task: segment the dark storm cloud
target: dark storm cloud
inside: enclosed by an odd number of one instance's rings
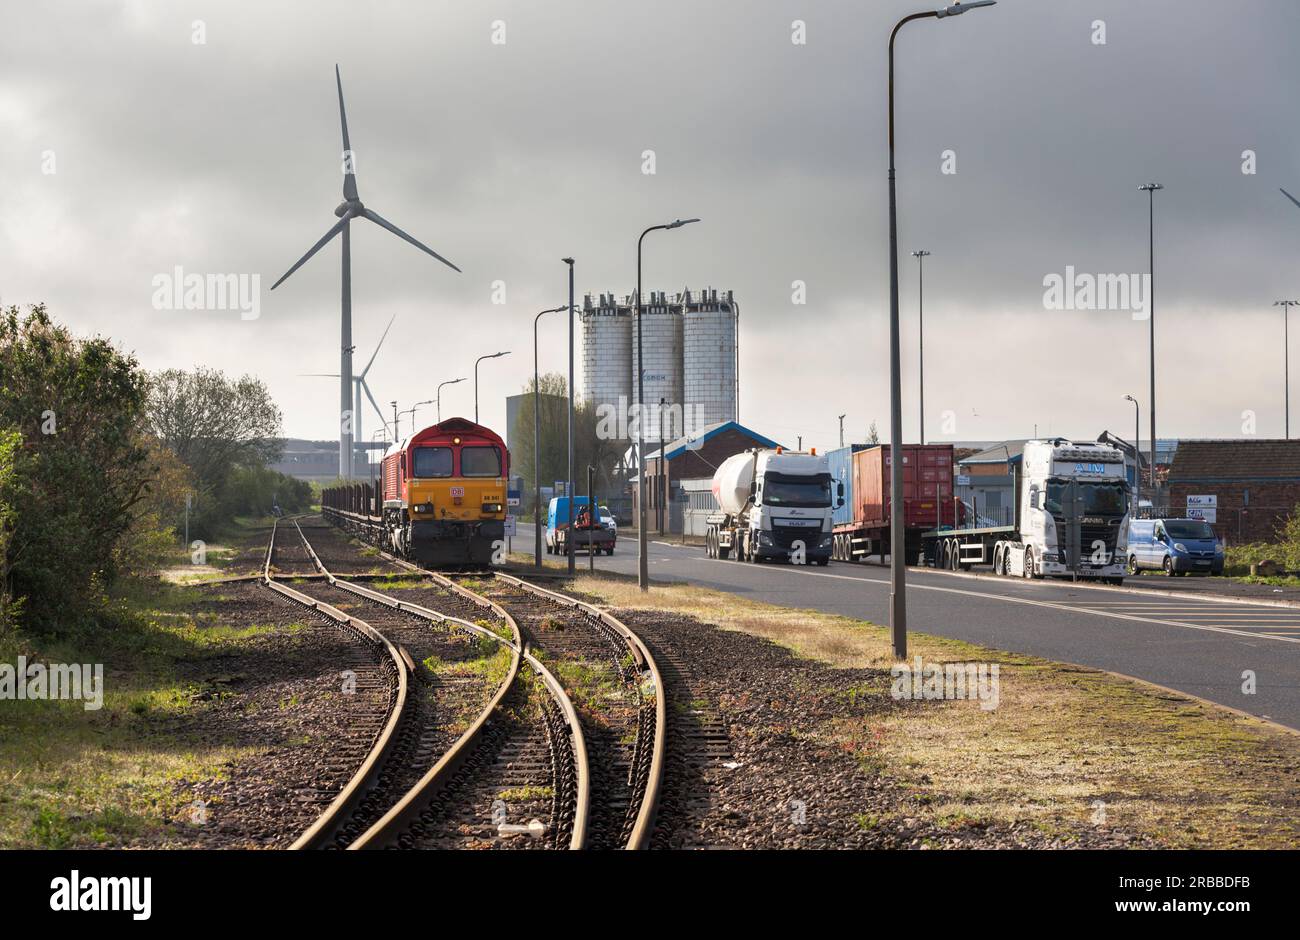
[[[630,289],[640,227],[682,214],[705,222],[647,242],[647,288],[733,287],[742,301],[742,418],[777,436],[830,444],[841,411],[853,436],[886,417],[884,47],[889,27],[912,3],[738,2],[421,4],[39,4],[10,19],[1,70],[0,296],[7,303],[45,299],[77,329],[114,335],[152,368],[199,363],[262,374],[285,406],[291,433],[327,437],[335,430],[330,384],[296,374],[337,369],[339,251],[332,244],[272,294],[265,289],[333,223],[341,186],[333,63],[341,64],[362,199],[463,268],[459,276],[366,222],[353,226],[355,334],[361,363],[392,313],[399,319],[370,382],[382,400],[430,398],[433,382],[470,373],[475,355],[510,347],[513,357],[484,365],[484,419],[503,421],[503,398],[531,374],[531,312],[563,301],[563,254],[577,256],[579,292]],[[1300,10],[1285,2],[1002,2],[993,9],[908,26],[898,45],[898,154],[906,376],[915,381],[914,246],[934,252],[927,266],[927,401],[932,432],[946,410],[963,439],[1129,427],[1125,392],[1145,389],[1145,325],[1120,312],[1045,311],[1042,278],[1053,271],[1140,272],[1146,267],[1145,180],[1159,179],[1157,332],[1171,364],[1161,372],[1162,434],[1237,435],[1243,410],[1258,411],[1261,434],[1280,431],[1280,323],[1270,301],[1300,292],[1295,266],[1300,214],[1277,190],[1300,190],[1300,138],[1294,118]],[[261,274],[261,317],[152,309],[150,278],[179,264],[191,271]],[[553,320],[543,341],[543,369],[563,366],[562,323]],[[448,390],[444,408],[473,412],[470,382]],[[1012,363],[977,382],[961,371],[980,361]],[[793,280],[807,282],[808,306],[790,305]],[[1240,173],[1245,149],[1258,153],[1258,174]],[[807,45],[790,43],[793,20],[806,21]],[[645,149],[656,151],[657,175],[639,172]],[[56,152],[57,174],[40,173],[44,150]],[[939,172],[945,150],[956,152],[957,174]],[[506,282],[508,304],[490,303],[496,280]],[[489,41],[496,19],[506,22],[506,45]],[[204,20],[206,44],[191,43],[193,20]],[[1106,45],[1092,44],[1095,20],[1105,21]],[[904,413],[915,428],[912,389]]]

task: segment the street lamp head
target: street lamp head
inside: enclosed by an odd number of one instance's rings
[[[673,229],[681,227],[685,225],[701,221],[699,218],[685,219],[687,220],[678,219],[670,223],[665,227],[668,229]]]
[[[572,266],[575,262],[574,258],[570,257],[566,257],[561,259],[563,263]]]
[[[912,256],[920,258],[926,256],[930,256],[931,252],[924,250],[919,250],[911,252]]]
[[[501,351],[503,352],[498,352],[492,355],[490,358],[497,358],[511,354],[510,351]]]
[[[1294,300],[1279,300],[1274,302],[1273,306],[1280,306],[1288,307],[1294,305],[1300,305],[1300,301]]]
[[[959,15],[970,9],[995,5],[996,0],[970,0],[970,2],[962,3],[958,2],[936,11],[936,17],[940,18]]]
[[[1124,399],[1132,402],[1137,405],[1137,400],[1131,395],[1124,395]]]
[[[1161,190],[1164,188],[1162,184],[1153,182],[1150,182],[1139,187],[1139,191],[1154,191]]]

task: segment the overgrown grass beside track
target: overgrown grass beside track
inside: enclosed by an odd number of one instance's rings
[[[113,604],[111,629],[89,631],[82,637],[37,645],[33,640],[0,639],[0,662],[12,663],[22,654],[31,662],[103,664],[103,708],[87,711],[82,701],[5,701],[0,704],[0,848],[56,848],[168,841],[167,830],[194,824],[186,781],[219,779],[230,762],[253,757],[253,750],[211,743],[190,743],[181,735],[159,729],[171,719],[187,715],[223,694],[220,684],[184,679],[178,666],[218,656],[266,632],[285,629],[284,625],[230,627],[215,623],[215,615],[194,611],[200,599],[196,588],[170,585],[136,586]]]
[[[1296,847],[1300,842],[1300,735],[1191,697],[1102,671],[1013,654],[914,632],[910,638],[912,654],[929,664],[978,662],[1000,666],[999,706],[987,711],[976,701],[909,701],[870,711],[872,721],[842,720],[797,731],[819,743],[853,754],[865,770],[876,772],[913,791],[904,813],[947,827],[979,827],[990,821],[1026,822],[1068,844],[1092,825],[1107,825],[1144,835],[1172,847]],[[614,609],[668,611],[771,640],[801,655],[844,668],[867,669],[873,678],[849,689],[846,695],[890,699],[893,658],[887,630],[869,622],[814,611],[789,609],[687,585],[655,586],[642,595],[633,579],[609,574],[580,575],[571,587]],[[860,819],[863,826],[890,825],[901,819]]]

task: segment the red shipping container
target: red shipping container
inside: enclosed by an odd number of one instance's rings
[[[955,510],[953,502],[953,482],[954,448],[951,444],[903,445],[903,482],[904,528],[928,530],[943,524],[953,524]],[[889,445],[880,445],[853,454],[854,525],[858,528],[872,529],[888,526],[890,521],[890,501],[891,459]]]

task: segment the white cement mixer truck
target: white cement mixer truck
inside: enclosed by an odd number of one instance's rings
[[[750,450],[727,458],[713,475],[712,490],[719,509],[707,518],[706,550],[709,557],[759,563],[773,558],[799,564],[828,565],[832,551],[832,512],[843,500],[843,483],[837,484],[830,475],[827,457],[816,453],[790,452],[778,448]]]

